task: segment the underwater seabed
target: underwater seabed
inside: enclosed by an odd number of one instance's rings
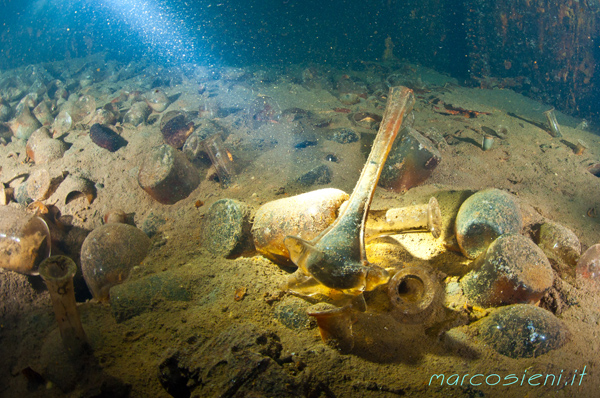
[[[596,249],[577,259],[600,238],[600,138],[589,126],[556,112],[559,137],[548,107],[509,91],[460,87],[453,79],[422,67],[396,61],[363,64],[351,70],[319,65],[297,65],[280,69],[258,66],[239,68],[161,67],[148,63],[118,64],[98,56],[61,63],[34,65],[0,73],[0,202],[5,216],[0,226],[37,249],[18,247],[24,262],[2,252],[0,277],[0,396],[48,397],[145,396],[157,397],[256,396],[274,397],[521,396],[593,396],[598,387],[600,307]],[[379,182],[363,228],[368,269],[387,270],[373,287],[360,279],[343,292],[312,266],[297,274],[288,235],[298,236],[309,256],[323,231],[344,211],[342,202],[352,193],[379,129],[391,86],[406,86],[414,92],[413,112],[390,153]],[[83,332],[75,318],[62,316],[74,325],[57,324],[53,307],[58,300],[52,278],[63,275],[67,258],[55,257],[50,277],[43,268],[50,238],[52,255],[70,256],[79,268],[72,281]],[[431,197],[440,207],[441,229],[430,227]],[[389,226],[390,208],[398,218],[411,213],[414,219]],[[308,196],[322,207],[306,206]],[[301,286],[301,295],[285,292]]]

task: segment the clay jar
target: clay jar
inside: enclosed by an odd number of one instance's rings
[[[177,150],[171,146],[164,144],[151,150],[144,160],[140,168],[138,175],[138,182],[141,188],[156,200],[163,204],[173,204],[189,196],[197,187],[200,183],[200,176],[194,165],[190,162],[182,152]]]
[[[468,258],[474,259],[486,251],[487,247],[498,237],[503,234],[519,233],[523,224],[520,208],[516,200],[509,193],[496,189],[487,189],[475,193],[464,201],[459,210],[455,221],[456,235],[461,252]]]
[[[578,238],[571,230],[555,222],[546,222],[540,226],[538,246],[542,249],[550,261],[554,269],[563,277],[574,274],[574,268],[581,254],[581,246]]]
[[[16,138],[21,139],[27,140],[33,132],[43,125],[32,115],[28,107],[24,107],[20,114],[10,122],[10,127],[13,133]]]
[[[541,308],[530,305],[512,305],[496,310],[490,315],[475,324],[479,333],[479,337],[484,343],[503,355],[513,358],[527,358],[536,357],[561,347],[569,340],[571,334],[563,323],[550,312]]]
[[[478,258],[475,265],[479,267],[465,275],[461,280],[461,285],[465,294],[471,303],[486,307],[521,303],[526,304],[533,304],[540,300],[547,290],[552,286],[554,277],[550,263],[540,248],[529,239],[519,234],[507,234],[499,237],[490,245],[485,254]]]
[[[50,233],[47,225],[45,221],[20,209],[7,206],[0,206],[0,267],[20,273],[32,275],[38,275],[38,268],[40,263],[45,259],[50,256]]]
[[[112,286],[122,283],[127,279],[132,268],[140,264],[145,257],[150,246],[150,240],[142,231],[135,227],[127,224],[111,223],[95,229],[86,237],[81,250],[81,266],[84,278],[94,298],[101,302],[109,301],[109,291]]]

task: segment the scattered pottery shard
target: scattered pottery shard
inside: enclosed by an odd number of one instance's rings
[[[350,352],[354,346],[354,341],[352,329],[353,319],[353,312],[351,306],[336,307],[328,303],[321,302],[311,307],[307,312],[309,316],[315,317],[322,340],[331,347],[336,349],[345,355]]]
[[[155,89],[145,95],[146,103],[155,111],[159,113],[165,110],[169,104],[169,99],[163,91],[159,89]]]
[[[114,112],[109,109],[99,108],[94,113],[89,123],[92,124],[96,124],[96,123],[104,125],[115,125],[117,121],[117,117]]]
[[[109,127],[97,123],[91,126],[89,135],[92,141],[97,145],[112,152],[116,151],[122,147],[126,146],[128,142],[122,137]]]
[[[9,104],[4,99],[0,99],[0,122],[6,122],[9,120],[12,113],[12,110]]]
[[[53,125],[53,138],[58,138],[65,134],[70,130],[73,125],[73,121],[71,115],[67,111],[63,110],[56,116]]]
[[[389,99],[380,128],[358,182],[346,206],[333,224],[313,240],[307,241],[298,237],[288,236],[284,241],[292,260],[299,268],[288,280],[287,289],[296,293],[310,295],[322,293],[332,296],[340,293],[355,296],[388,282],[389,274],[382,268],[372,265],[367,261],[364,244],[364,228],[368,210],[383,166],[406,113],[410,112],[414,103],[413,91],[404,87],[392,87],[389,93]]]
[[[520,232],[523,224],[520,208],[516,200],[509,194],[498,189],[485,189],[474,194],[465,200],[459,210],[455,221],[456,237],[462,253],[468,258],[474,259],[486,251],[487,247],[498,237],[503,234]]]
[[[54,122],[54,118],[52,116],[51,111],[46,101],[42,101],[33,109],[33,113],[37,120],[44,126],[50,126]]]
[[[30,198],[34,200],[45,200],[51,195],[62,180],[62,176],[58,177],[52,178],[47,169],[38,169],[31,174],[27,181],[27,191]]]
[[[7,187],[3,184],[5,183],[0,183],[0,205],[4,206],[8,204],[13,199],[14,195],[14,189],[11,187]]]
[[[440,235],[442,228],[442,218],[438,202],[436,198],[432,197],[427,204],[416,205],[386,210],[369,211],[365,229],[365,237],[368,239],[373,239],[380,236],[414,232],[430,232],[436,240]]]
[[[95,99],[91,96],[87,95],[83,95],[74,101],[70,100],[63,106],[62,110],[66,111],[71,115],[73,123],[87,122],[87,120],[91,119],[91,116],[96,109],[96,103]]]
[[[59,199],[62,204],[66,205],[73,201],[78,199],[84,196],[90,205],[96,197],[96,191],[95,184],[91,181],[82,177],[72,175],[68,175],[57,189],[55,194]]]
[[[392,190],[396,192],[405,192],[411,188],[419,185],[429,178],[442,159],[441,155],[434,143],[414,129],[408,127],[406,132],[401,133],[402,138],[397,140],[391,151],[383,169],[379,183],[381,187]]]
[[[368,129],[375,128],[380,123],[382,119],[379,115],[371,113],[363,112],[358,112],[350,116],[350,120],[357,125]]]
[[[433,102],[433,110],[438,113],[446,115],[458,115],[463,116],[467,118],[475,118],[480,115],[489,115],[492,113],[480,111],[470,110],[444,103],[444,102],[436,98]]]
[[[339,189],[327,188],[269,202],[260,207],[255,214],[252,231],[255,247],[260,254],[280,264],[289,263],[289,253],[284,244],[285,237],[289,235],[296,236],[308,241],[315,238],[334,222],[338,215],[338,211],[343,202],[348,199],[349,195]]]

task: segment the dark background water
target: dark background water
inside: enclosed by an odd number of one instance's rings
[[[0,38],[0,68],[8,68],[26,64],[86,55],[93,52],[104,51],[121,58],[152,57],[166,63],[175,63],[185,60],[200,63],[238,64],[263,63],[271,65],[308,62],[342,64],[365,60],[376,60],[384,52],[384,40],[389,35],[396,44],[397,56],[431,65],[446,65],[451,73],[464,74],[464,32],[457,21],[454,40],[443,40],[440,33],[439,52],[427,59],[420,54],[419,29],[424,37],[430,32],[414,26],[407,37],[406,25],[413,7],[394,1],[262,0],[215,1],[149,0],[98,1],[78,0],[3,0],[4,10],[1,14],[2,34]],[[460,8],[454,6],[452,10],[440,9],[436,11],[451,23],[452,19],[460,20]],[[450,53],[455,55],[453,63],[443,59]],[[425,21],[409,20],[412,25]]]
[[[362,61],[380,61],[388,35],[395,45],[394,53],[398,58],[421,64],[451,75],[466,83],[488,87],[510,88],[547,103],[574,115],[600,119],[599,69],[595,60],[600,58],[600,43],[598,39],[600,0],[583,0],[569,3],[541,0],[535,3],[524,0],[156,0],[0,0],[0,69],[6,69],[28,64],[79,57],[101,52],[125,62],[138,59],[147,59],[168,65],[186,62],[215,66],[259,64],[267,66],[283,66],[293,63],[319,63],[352,68]]]

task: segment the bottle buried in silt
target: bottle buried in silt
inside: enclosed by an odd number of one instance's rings
[[[562,137],[562,133],[561,133],[559,124],[558,124],[554,110],[554,108],[551,109],[544,112],[545,117],[546,116],[549,126],[550,134],[554,137],[558,137],[558,138]]]

